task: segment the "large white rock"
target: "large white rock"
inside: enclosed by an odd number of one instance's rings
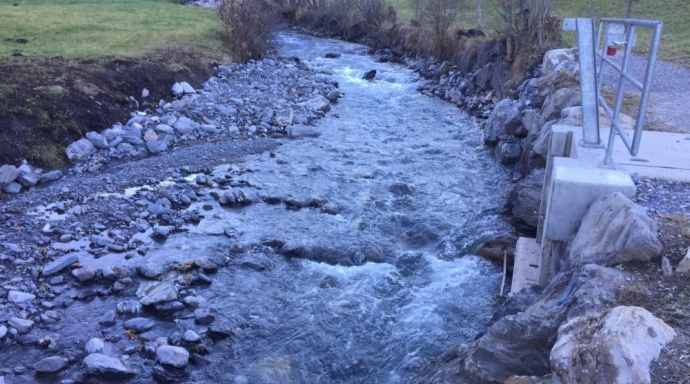
[[[629,383],[642,384],[651,382],[649,368],[650,363],[658,357],[663,346],[674,338],[675,332],[672,328],[643,308],[621,306],[593,315],[576,317],[559,328],[558,338],[551,352],[550,361],[553,374],[565,383],[610,383],[625,384]]]
[[[577,233],[572,242],[568,261],[572,267],[582,266],[589,263],[610,266],[632,261],[648,261],[661,255],[663,247],[658,237],[657,227],[644,208],[634,203],[623,194],[617,192],[611,195],[603,197],[594,202],[584,217]]]

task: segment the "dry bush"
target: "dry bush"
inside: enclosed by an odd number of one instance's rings
[[[453,37],[449,30],[456,20],[459,10],[459,0],[428,0],[421,10],[420,15],[420,20],[423,26],[429,30],[433,39],[434,47],[434,56],[441,60],[449,58],[452,54]]]
[[[219,9],[220,16],[226,27],[224,34],[228,42],[234,51],[238,61],[246,62],[252,59],[261,59],[270,49],[270,42],[277,19],[276,7],[267,0],[223,0]]]

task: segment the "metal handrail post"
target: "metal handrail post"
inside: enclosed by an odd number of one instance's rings
[[[663,23],[657,20],[654,30],[648,62],[646,70],[644,84],[648,84],[642,91],[638,113],[638,118],[636,124],[633,140],[633,147],[631,151],[631,156],[637,156],[639,149],[643,127],[642,125],[645,119],[651,87],[651,79],[653,75],[658,55],[658,47],[660,43],[661,35],[663,28]]]
[[[594,23],[592,18],[578,18],[576,21],[578,37],[578,45],[579,55],[578,59],[580,67],[580,79],[582,114],[583,142],[580,144],[586,147],[600,147],[601,143],[599,130],[598,99],[598,94],[596,74],[596,52],[594,42]]]

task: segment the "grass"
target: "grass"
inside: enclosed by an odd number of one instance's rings
[[[632,13],[632,18],[660,20],[664,22],[660,55],[662,59],[676,62],[686,65],[690,65],[690,26],[687,22],[687,15],[690,15],[690,0],[633,0]],[[590,2],[582,0],[553,0],[553,14],[559,17],[588,17],[590,13]],[[627,9],[627,0],[594,0],[594,14],[595,18],[606,17],[624,17]],[[500,29],[501,19],[491,0],[482,0],[483,14],[483,29],[488,32]],[[458,23],[467,28],[477,28],[476,0],[463,0],[465,5],[458,18]],[[415,0],[386,0],[395,8],[400,2],[400,18],[409,19],[414,17]],[[643,28],[638,30],[638,41],[636,52],[645,53],[652,35]],[[567,45],[576,46],[576,38],[573,32],[564,32],[564,40]]]
[[[4,100],[6,98],[12,93],[15,88],[15,84],[6,84],[0,83],[0,100]]]
[[[136,56],[177,45],[186,45],[215,50],[222,48],[221,32],[224,27],[214,10],[185,6],[163,0],[0,0],[0,57],[9,56],[18,51],[24,55],[41,57],[92,58],[107,56]],[[27,44],[18,44],[16,39],[27,39]]]

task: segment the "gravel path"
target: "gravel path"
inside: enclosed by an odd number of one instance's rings
[[[652,90],[647,119],[648,123],[662,129],[677,131],[690,132],[690,69],[676,64],[658,60],[652,82]],[[641,82],[644,78],[647,62],[646,57],[632,56],[628,68],[629,72]],[[604,87],[615,91],[618,86],[618,74],[607,65],[604,74]],[[623,56],[620,51],[612,60],[621,65]],[[626,85],[626,92],[640,93],[634,86]]]

